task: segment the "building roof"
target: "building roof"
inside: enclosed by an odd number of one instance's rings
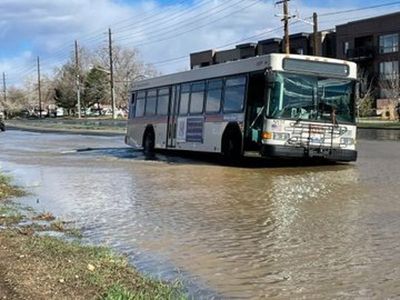
[[[307,39],[311,34],[312,33],[301,32],[299,33],[292,34],[288,37],[291,39],[298,38],[306,37]]]
[[[276,38],[271,38],[259,41],[258,40],[258,44],[268,44],[279,43],[284,39],[280,38],[278,38],[274,37]]]
[[[384,19],[388,17],[400,17],[400,12],[394,12],[396,13],[385,14],[387,15],[382,15],[370,18],[362,19],[338,25],[336,25],[336,27],[349,26],[361,23],[368,22],[376,22],[377,20]]]

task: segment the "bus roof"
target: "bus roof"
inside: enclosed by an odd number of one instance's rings
[[[253,57],[235,61],[218,64],[182,72],[166,75],[134,82],[133,87],[133,91],[138,90],[154,88],[183,83],[228,76],[264,70],[269,67],[276,71],[284,71],[283,64],[284,59],[291,59],[304,61],[317,62],[335,65],[347,66],[348,70],[347,76],[332,75],[328,77],[356,79],[357,77],[357,66],[355,63],[342,60],[327,58],[323,57],[288,54],[268,54],[266,55]],[[302,71],[303,74],[311,73],[306,71]]]

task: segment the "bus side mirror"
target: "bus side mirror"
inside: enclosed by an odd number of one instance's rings
[[[267,84],[266,84],[268,88],[273,89],[275,87],[276,83],[276,77],[273,73],[269,72],[266,76],[266,80]]]
[[[267,84],[267,86],[269,89],[273,89],[275,87],[276,83],[275,81],[269,81],[268,79]]]

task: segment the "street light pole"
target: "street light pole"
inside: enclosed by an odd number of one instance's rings
[[[6,76],[4,72],[3,73],[3,91],[4,103],[8,102],[7,101],[7,91],[6,80]]]
[[[286,54],[290,54],[290,46],[289,27],[289,21],[291,18],[291,16],[289,14],[289,7],[288,2],[291,0],[281,0],[276,2],[277,5],[282,4],[283,4],[283,17],[281,21],[285,22],[284,23],[284,51]]]
[[[76,69],[76,84],[77,92],[76,90],[77,96],[77,100],[78,114],[78,118],[81,119],[81,109],[80,90],[80,76],[79,59],[79,55],[78,42],[79,41],[75,40],[75,51]]]
[[[37,60],[37,66],[38,84],[38,90],[39,108],[39,112],[40,120],[42,117],[42,107],[41,90],[41,83],[40,66],[40,59],[38,55]]]
[[[114,77],[113,62],[112,43],[112,37],[111,28],[109,28],[109,50],[110,68],[110,81],[111,95],[112,113],[112,118],[114,119],[116,118],[115,111],[116,109],[115,104],[115,100],[114,81]]]
[[[314,55],[317,56],[321,55],[320,46],[321,42],[320,41],[320,36],[318,28],[318,15],[315,11],[313,14],[313,41]]]

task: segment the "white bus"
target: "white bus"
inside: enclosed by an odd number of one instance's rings
[[[167,149],[221,153],[231,159],[247,156],[258,156],[274,158],[305,158],[316,157],[336,161],[355,161],[357,157],[356,144],[355,104],[356,93],[357,67],[355,63],[339,60],[320,57],[298,55],[271,54],[235,61],[135,82],[131,97],[126,143],[134,147],[143,148],[145,152],[150,153],[157,149]]]

